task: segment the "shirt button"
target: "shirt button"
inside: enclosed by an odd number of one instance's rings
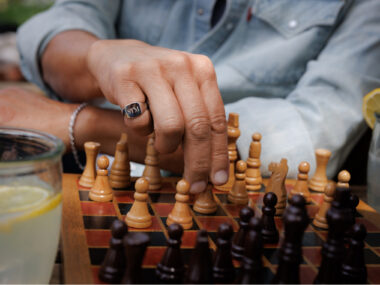
[[[197,11],[198,15],[203,15],[204,14],[204,10],[201,8],[200,7]]]
[[[298,24],[299,23],[295,20],[291,20],[290,22],[289,20],[288,26],[293,29],[294,28],[296,28]]]

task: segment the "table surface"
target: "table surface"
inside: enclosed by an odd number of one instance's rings
[[[89,271],[85,269],[91,266],[88,256],[88,248],[84,234],[82,215],[78,214],[81,210],[81,206],[78,197],[78,190],[77,183],[79,176],[78,174],[63,174],[63,212],[62,219],[60,251],[58,261],[53,271],[51,283],[73,283],[74,279],[76,283],[80,283],[81,279],[85,284],[87,280],[92,280],[92,276],[89,276]],[[357,194],[361,200],[358,206],[358,210],[365,212],[365,218],[375,224],[380,224],[380,214],[363,202],[366,198],[365,186],[352,186],[353,193]],[[287,184],[294,184],[295,180],[287,180]],[[88,261],[88,264],[83,264],[83,260]],[[264,185],[268,181],[264,178]],[[61,264],[64,261],[64,270]],[[70,251],[67,250],[69,247]]]

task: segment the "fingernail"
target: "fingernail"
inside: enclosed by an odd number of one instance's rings
[[[214,183],[217,184],[221,185],[226,183],[228,180],[228,175],[226,171],[224,170],[219,170],[221,171],[217,171],[214,175]]]
[[[198,181],[194,183],[193,182],[190,188],[190,193],[195,194],[199,193],[205,190],[205,189],[207,185],[208,184],[204,181]]]

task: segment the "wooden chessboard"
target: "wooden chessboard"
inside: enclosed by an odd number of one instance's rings
[[[97,276],[100,265],[106,253],[111,235],[110,228],[112,221],[117,218],[123,219],[133,203],[133,183],[129,189],[114,191],[114,202],[94,202],[89,200],[88,196],[89,190],[78,185],[79,175],[69,174],[64,174],[63,187],[62,252],[64,283],[102,283]],[[152,227],[141,230],[149,234],[151,241],[146,253],[143,263],[143,274],[145,283],[158,283],[155,274],[155,266],[160,260],[166,248],[167,231],[166,226],[166,219],[174,204],[175,184],[179,178],[164,178],[163,186],[161,190],[149,192],[149,210],[153,218]],[[210,239],[210,246],[215,250],[216,233],[220,223],[227,222],[231,224],[236,232],[238,228],[238,217],[241,206],[232,204],[227,201],[227,193],[214,190],[215,198],[218,204],[217,212],[211,215],[203,215],[192,211],[194,222],[193,228],[184,232],[181,246],[185,263],[188,263],[195,240],[197,229],[207,229]],[[367,266],[369,283],[380,283],[380,215],[362,201],[359,202],[357,222],[363,223],[366,227],[368,232],[366,240],[365,257]],[[303,260],[301,266],[301,283],[312,283],[317,273],[321,260],[321,246],[327,236],[327,231],[317,231],[310,225],[305,232],[303,240]],[[265,245],[264,252],[264,281],[269,284],[278,266],[277,244]],[[249,194],[250,204],[255,210],[257,216],[261,216],[261,208],[265,187],[264,184],[260,192]],[[312,203],[307,206],[310,217],[314,217],[324,196],[319,193],[312,193]],[[282,237],[282,223],[281,218],[276,218],[276,223]],[[286,186],[289,192],[292,188],[295,181],[287,181]],[[137,231],[130,227],[129,231]]]

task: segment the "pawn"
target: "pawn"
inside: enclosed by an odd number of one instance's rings
[[[112,224],[111,228],[111,232],[112,236],[109,243],[110,245],[109,249],[108,249],[104,260],[99,270],[99,279],[104,282],[114,284],[120,283],[121,279],[122,279],[124,270],[126,266],[126,260],[124,252],[123,241],[123,237],[128,233],[128,229],[126,225],[123,221],[116,219]]]
[[[96,161],[96,158],[99,152],[100,147],[100,143],[96,142],[85,142],[84,147],[85,152],[86,156],[86,164],[83,172],[79,180],[78,184],[81,186],[90,188],[94,185],[96,176],[96,169],[95,165]]]
[[[241,270],[236,283],[239,284],[263,284],[262,276],[263,264],[262,260],[263,248],[263,242],[261,233],[262,231],[262,224],[259,218],[254,217],[250,219],[249,226],[249,230],[246,239],[244,254],[242,262]]]
[[[134,202],[131,209],[127,214],[125,220],[129,227],[140,228],[146,228],[152,225],[152,219],[148,209],[147,200],[148,202],[148,196],[147,192],[149,187],[149,183],[144,177],[140,177],[135,184]]]
[[[188,206],[189,196],[190,185],[184,178],[177,183],[176,188],[177,194],[176,192],[175,199],[176,201],[174,206],[168,217],[166,222],[168,226],[174,223],[178,223],[185,229],[189,229],[192,227],[193,223],[189,205]]]
[[[326,214],[329,209],[330,209],[332,201],[333,201],[336,187],[335,182],[329,182],[325,188],[324,199],[314,219],[312,224],[316,227],[318,228],[327,230],[328,228],[328,223],[326,218]]]
[[[239,217],[240,215],[239,227],[239,231],[235,234],[232,245],[232,257],[237,260],[241,260],[244,252],[244,244],[246,235],[248,231],[249,227],[248,227],[250,219],[254,216],[254,211],[251,207],[247,206],[240,210]]]
[[[128,150],[127,134],[123,132],[119,141],[116,145],[116,149],[113,163],[111,169],[109,179],[111,187],[116,189],[127,188],[130,184],[130,166]]]
[[[97,164],[98,165],[97,176],[95,182],[89,193],[89,198],[94,201],[101,202],[103,202],[112,201],[113,195],[112,189],[110,185],[109,186],[108,173],[107,167],[108,169],[109,162],[108,158],[106,156],[102,156],[98,159]]]
[[[124,250],[126,256],[127,262],[126,271],[125,269],[124,275],[122,279],[122,284],[139,284],[143,282],[142,273],[141,269],[146,249],[150,241],[149,235],[147,233],[139,232],[130,232],[123,238],[123,242]]]
[[[234,282],[235,271],[234,266],[232,262],[231,247],[231,241],[233,234],[233,229],[231,225],[227,223],[223,223],[219,225],[217,236],[217,252],[216,250],[213,266],[213,275],[215,283],[220,284],[230,284]]]
[[[168,246],[159,264],[157,265],[156,274],[161,283],[166,284],[178,284],[182,283],[184,272],[184,266],[182,258],[180,246],[181,244],[181,238],[183,234],[183,227],[179,224],[175,223],[168,226],[168,232],[169,238],[167,242]]]
[[[338,177],[337,187],[340,187],[349,188],[349,182],[351,178],[351,176],[349,172],[345,170],[343,170],[339,172]]]
[[[314,175],[309,182],[309,188],[312,190],[319,192],[324,192],[326,186],[328,181],[326,173],[326,170],[329,159],[331,155],[331,151],[330,151],[326,149],[316,149],[315,153],[317,165],[316,168]]]
[[[349,247],[344,261],[342,265],[342,284],[367,284],[367,271],[365,263],[364,252],[364,240],[367,234],[365,226],[362,224],[355,224],[351,230],[352,236],[349,243]]]
[[[247,189],[249,191],[257,191],[261,190],[262,178],[260,170],[261,163],[260,159],[261,149],[261,142],[260,142],[262,137],[260,133],[254,133],[252,136],[252,141],[250,145],[249,154],[249,158],[248,156],[247,163],[248,167],[246,172],[246,176],[245,181],[246,179]]]
[[[262,209],[262,215],[261,219],[262,225],[262,238],[264,243],[278,243],[279,237],[279,233],[276,227],[275,221],[274,218],[276,210],[275,206],[277,202],[277,198],[275,194],[273,192],[269,192],[265,194],[263,199],[264,205]]]
[[[247,164],[242,160],[239,160],[236,164],[236,173],[235,177],[236,177],[232,188],[228,194],[228,201],[235,204],[240,204],[244,205],[248,204],[248,196],[246,183],[245,179],[246,175],[245,172],[247,168]]]
[[[198,231],[195,248],[194,248],[188,268],[187,276],[186,277],[185,284],[213,284],[213,273],[212,256],[211,251],[209,247],[208,235],[206,230],[203,229]]]
[[[194,204],[193,206],[193,210],[199,213],[204,214],[211,214],[217,211],[217,204],[214,198],[212,191],[212,185],[208,185],[208,186],[205,191],[202,192],[198,194]]]
[[[310,169],[310,166],[308,162],[302,162],[299,164],[298,171],[299,171],[296,183],[294,187],[291,191],[290,194],[290,199],[293,195],[298,194],[304,197],[307,203],[310,203],[311,199],[311,197],[310,193],[308,189],[308,173]]]
[[[149,190],[157,190],[161,188],[162,184],[162,179],[159,166],[159,160],[158,153],[154,146],[155,142],[155,137],[154,132],[151,136],[150,134],[147,144],[146,149],[146,156],[144,161],[145,165],[145,168],[143,172],[143,177],[147,179],[149,183]]]

